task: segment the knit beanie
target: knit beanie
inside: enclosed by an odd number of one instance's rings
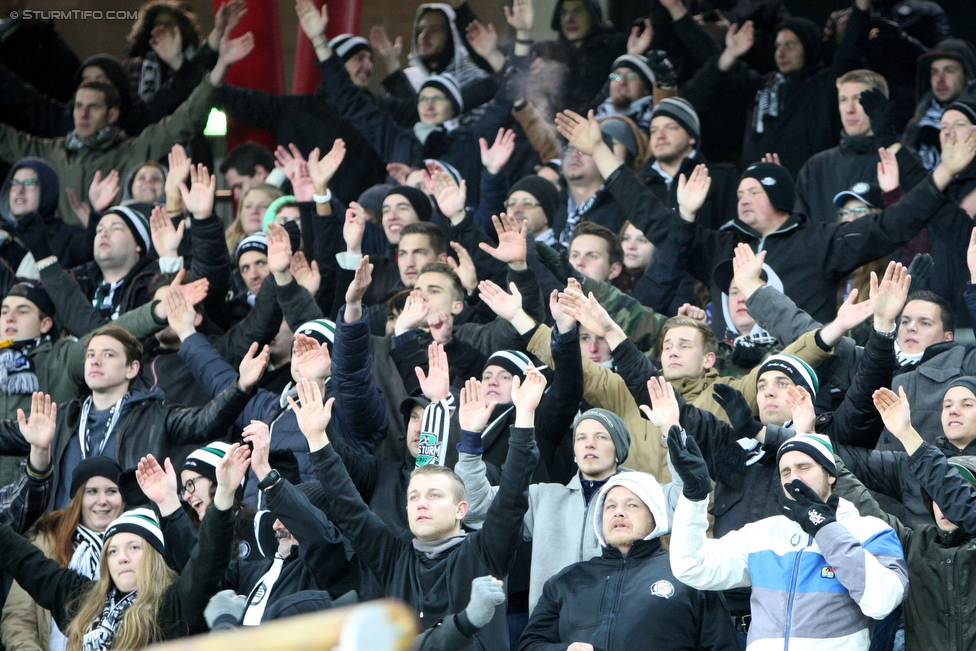
[[[593,512],[593,524],[597,538],[602,547],[607,544],[603,534],[603,528],[604,506],[607,495],[614,487],[621,486],[633,492],[648,507],[655,521],[655,528],[643,540],[650,540],[665,535],[670,528],[664,492],[658,481],[649,473],[636,472],[621,472],[609,478],[601,489],[597,496]]]
[[[793,180],[788,170],[780,165],[773,163],[760,162],[749,166],[739,179],[753,178],[759,181],[766,193],[772,206],[777,209],[791,214],[795,204],[795,188]]]
[[[49,317],[53,317],[55,313],[55,306],[40,281],[25,279],[21,279],[7,291],[7,296],[15,296],[27,299],[36,305],[43,314]]]
[[[641,78],[649,92],[651,92],[656,81],[656,77],[647,58],[639,55],[624,54],[618,57],[613,63],[611,70],[615,70],[619,68],[627,68],[637,73]]]
[[[482,372],[490,366],[498,366],[506,370],[514,376],[518,376],[520,381],[524,381],[527,366],[531,363],[530,358],[524,353],[514,350],[501,350],[494,353],[489,357],[484,366]]]
[[[651,114],[651,120],[659,116],[666,116],[678,122],[695,141],[700,141],[701,122],[698,115],[691,103],[681,97],[670,97],[662,100],[655,105]]]
[[[508,197],[517,191],[522,191],[532,195],[540,205],[550,225],[552,224],[559,205],[559,192],[551,182],[535,174],[530,174],[521,178],[509,188]]]
[[[235,251],[235,262],[239,264],[240,259],[243,254],[249,251],[256,251],[265,255],[268,255],[268,244],[266,235],[263,231],[259,231],[248,236],[240,240]]]
[[[800,433],[785,441],[780,447],[777,453],[777,466],[785,453],[792,451],[798,451],[807,454],[823,467],[830,474],[836,478],[838,473],[834,456],[834,451],[829,439],[825,436],[812,433]]]
[[[148,508],[136,508],[124,513],[111,523],[105,531],[103,537],[106,542],[113,536],[123,532],[136,534],[144,539],[161,554],[165,555],[165,547],[163,535],[156,513]]]
[[[451,103],[455,119],[464,112],[464,104],[460,86],[452,74],[445,73],[428,77],[423,83],[418,91],[418,97],[420,91],[427,87],[432,87],[442,91]]]
[[[195,471],[204,477],[215,483],[217,482],[216,473],[216,468],[218,464],[225,456],[230,449],[230,445],[221,441],[216,441],[195,450],[188,456],[183,465],[181,472],[189,470]]]
[[[615,447],[615,459],[617,464],[622,463],[628,457],[631,440],[629,431],[620,417],[616,413],[600,408],[593,408],[578,415],[574,420],[571,428],[573,432],[583,420],[593,420],[604,426],[610,435]]]
[[[976,396],[976,376],[962,376],[953,380],[946,389],[944,395],[951,389],[958,386],[966,388]]]
[[[945,107],[945,111],[953,110],[961,112],[965,115],[972,125],[976,125],[976,97],[964,93],[952,103]]]
[[[148,220],[144,214],[130,206],[124,206],[118,205],[111,208],[104,213],[100,219],[104,219],[105,216],[115,214],[121,218],[133,233],[136,243],[142,247],[143,251],[142,255],[145,255],[152,250],[152,242],[150,229]]]
[[[356,201],[363,207],[379,216],[382,212],[382,203],[388,192],[395,186],[383,183],[374,185],[362,192]]]
[[[372,47],[366,39],[360,36],[346,33],[337,36],[330,40],[328,44],[330,49],[341,58],[342,62],[344,63],[364,49],[372,52]]]
[[[819,382],[816,372],[805,362],[796,356],[788,354],[777,354],[769,357],[761,365],[757,374],[757,381],[765,372],[773,370],[782,372],[793,381],[796,386],[804,388],[812,398],[819,390]]]
[[[640,152],[636,136],[628,124],[624,121],[623,116],[610,116],[600,121],[600,129],[602,134],[610,137],[623,145],[628,152],[634,156],[639,156]]]
[[[391,187],[383,198],[384,203],[389,196],[398,195],[405,197],[411,205],[416,213],[419,220],[425,222],[429,221],[433,213],[433,208],[430,200],[425,192],[416,188],[404,185]]]
[[[326,319],[315,319],[307,322],[301,325],[295,332],[295,334],[302,334],[311,338],[322,344],[326,344],[330,346],[334,343],[336,325],[333,321]]]
[[[93,456],[82,460],[75,468],[72,474],[70,486],[69,495],[73,498],[79,489],[85,486],[88,480],[94,477],[104,477],[118,485],[120,476],[122,471],[118,463],[113,459],[103,456]]]

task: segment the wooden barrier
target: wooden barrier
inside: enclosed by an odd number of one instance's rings
[[[292,617],[253,627],[246,627],[171,641],[149,647],[153,651],[334,651],[407,651],[419,632],[415,613],[400,601],[382,600],[353,606]]]

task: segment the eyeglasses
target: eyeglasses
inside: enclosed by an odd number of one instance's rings
[[[611,73],[609,76],[609,81],[620,82],[624,80],[629,81],[636,81],[640,79],[640,76],[635,72],[629,72],[623,75],[616,73]]]
[[[854,208],[839,209],[838,214],[839,218],[844,219],[851,217],[856,218],[862,217],[872,211],[872,209],[865,207],[858,207]]]
[[[10,181],[10,186],[11,190],[15,189],[22,186],[26,189],[31,189],[39,187],[39,181],[36,179],[26,179],[22,180],[14,179]]]
[[[201,476],[197,476],[187,480],[183,486],[183,494],[195,494],[196,485],[195,484],[198,480],[207,478]]]
[[[511,209],[517,206],[520,206],[524,209],[530,209],[539,207],[540,203],[532,199],[508,199],[505,203],[506,209]]]
[[[446,102],[450,101],[446,97],[442,96],[419,96],[417,102],[418,100],[418,105],[428,104],[437,104]]]

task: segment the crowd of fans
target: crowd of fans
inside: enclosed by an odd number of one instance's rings
[[[409,47],[381,29],[327,38],[328,10],[302,0],[294,7],[323,77],[315,94],[278,96],[222,83],[226,71],[255,48],[252,33],[231,37],[247,9],[242,0],[221,4],[208,36],[176,0],[154,0],[140,10],[123,61],[107,53],[80,62],[46,21],[0,20],[0,159],[11,166],[0,191],[0,563],[7,579],[0,640],[8,651],[127,649],[385,597],[406,601],[422,625],[414,649],[620,651],[634,649],[973,649],[976,496],[976,256],[976,48],[951,34],[943,9],[929,0],[855,0],[822,28],[771,0],[651,0],[648,15],[631,25],[611,25],[596,0],[557,0],[551,19],[552,41],[533,41],[540,20],[530,0],[503,7],[509,30],[482,23],[464,0],[419,5]],[[216,163],[202,132],[211,107],[276,135],[277,151],[244,142]],[[234,197],[232,222],[216,214],[217,170]],[[369,90],[378,73],[384,94]]]

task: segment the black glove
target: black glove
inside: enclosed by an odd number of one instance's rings
[[[673,466],[683,483],[683,493],[690,501],[699,501],[707,499],[712,489],[712,485],[707,466],[697,443],[692,436],[685,435],[679,426],[672,426],[669,430],[667,439],[670,458]]]
[[[911,278],[914,291],[923,290],[928,288],[927,284],[934,264],[933,255],[926,253],[917,253],[909,266],[907,271]]]
[[[894,103],[889,101],[879,89],[872,89],[860,93],[859,102],[870,120],[872,129],[875,136],[889,136],[896,135],[891,117],[894,107]]]
[[[655,85],[664,90],[673,88],[676,84],[676,73],[672,62],[668,59],[667,54],[664,50],[651,50],[646,55],[651,68],[655,75],[656,79]]]
[[[36,262],[54,255],[48,240],[47,230],[43,221],[35,211],[20,218],[17,223],[16,232],[17,237],[32,254]]]
[[[747,402],[742,393],[730,385],[721,383],[715,383],[713,389],[715,400],[723,407],[736,434],[740,437],[753,438],[762,430],[763,426],[753,415],[751,406]]]
[[[782,514],[798,523],[805,532],[814,537],[825,526],[836,521],[836,509],[839,503],[839,496],[833,492],[828,498],[827,502],[823,501],[815,491],[800,480],[796,479],[783,487],[794,498],[791,499],[784,494],[779,494],[778,501],[780,505],[779,510]]]

